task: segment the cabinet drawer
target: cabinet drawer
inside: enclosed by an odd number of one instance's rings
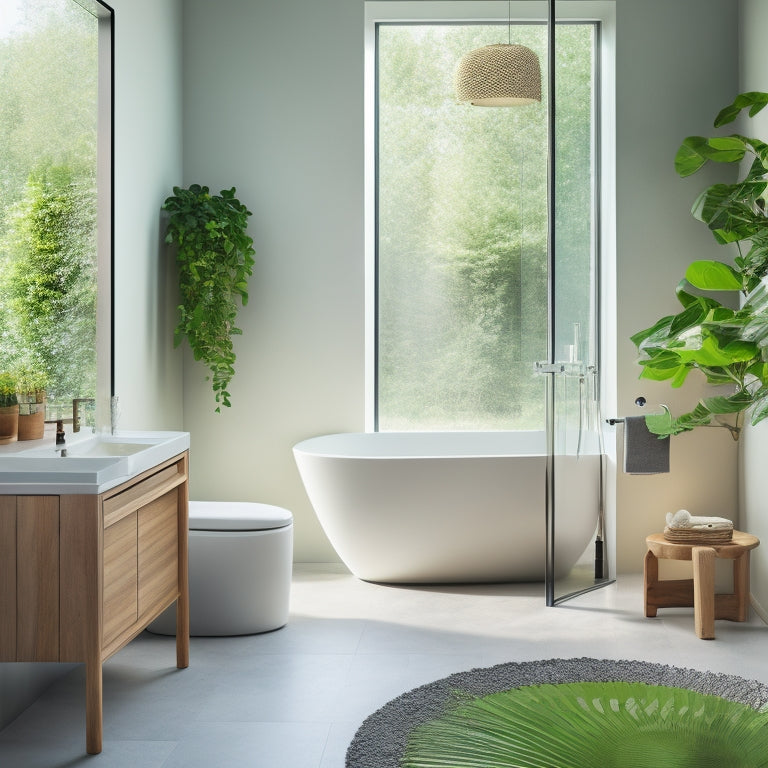
[[[179,535],[178,508],[178,490],[174,489],[138,510],[138,605],[139,617],[166,604],[175,598],[178,593],[178,539]]]
[[[138,524],[138,517],[135,511],[104,530],[104,556],[103,563],[104,571],[103,594],[103,628],[104,644],[107,644],[125,629],[136,621],[138,614],[137,534]]]
[[[186,478],[183,467],[183,463],[179,461],[157,472],[108,498],[104,499],[103,505],[104,527],[108,527],[127,515],[135,511],[185,482]]]

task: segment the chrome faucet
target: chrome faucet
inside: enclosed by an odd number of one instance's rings
[[[81,427],[80,404],[95,404],[94,398],[73,398],[72,415],[73,433],[79,432]]]
[[[67,451],[64,428],[62,419],[58,419],[56,423],[55,450],[58,454],[59,452],[62,458],[67,456]]]

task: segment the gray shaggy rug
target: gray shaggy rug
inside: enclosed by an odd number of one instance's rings
[[[768,704],[768,685],[736,676],[629,660],[612,661],[589,658],[553,659],[529,662],[509,663],[457,673],[407,692],[389,702],[366,719],[358,730],[347,751],[345,768],[398,768],[410,732],[417,726],[441,716],[457,690],[475,696],[481,696],[530,685],[587,682],[634,682],[683,688],[745,704],[756,709]]]

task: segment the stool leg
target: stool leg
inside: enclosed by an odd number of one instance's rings
[[[708,547],[692,547],[692,554],[694,590],[694,610],[695,628],[697,636],[702,639],[714,639],[714,577],[716,552]]]
[[[644,612],[646,617],[657,617],[657,606],[650,604],[649,597],[649,590],[658,583],[658,558],[648,549],[644,561]]]
[[[733,579],[734,585],[733,590],[736,600],[736,607],[737,613],[735,619],[737,621],[746,621],[749,613],[750,571],[749,567],[750,561],[750,553],[747,551],[734,560],[733,565]]]

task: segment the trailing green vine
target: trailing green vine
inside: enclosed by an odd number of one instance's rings
[[[239,300],[244,307],[248,302],[247,282],[254,264],[253,240],[247,233],[247,218],[253,214],[235,197],[235,188],[221,191],[220,195],[211,195],[207,187],[195,184],[186,189],[174,186],[172,195],[165,200],[163,207],[170,215],[165,243],[175,245],[180,289],[179,322],[175,329],[174,342],[177,347],[186,336],[195,359],[203,362],[209,369],[218,412],[221,406],[230,407],[229,384],[235,372],[235,355],[232,337],[243,333],[235,324]]]

